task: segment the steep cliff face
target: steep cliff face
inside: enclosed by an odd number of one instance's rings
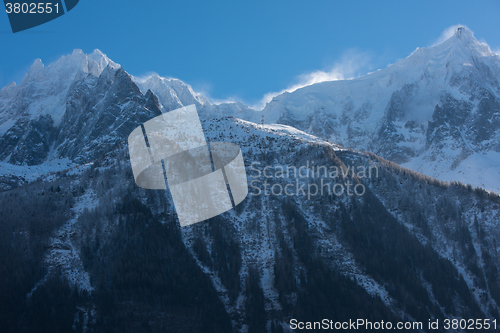
[[[107,151],[121,139],[125,138],[139,125],[152,118],[161,114],[160,107],[156,96],[149,91],[143,95],[127,73],[122,68],[115,70],[107,67],[93,85],[88,85],[88,82],[83,82],[75,87],[69,96],[66,106],[66,112],[62,120],[55,145],[60,156],[68,157],[75,161],[86,162]]]
[[[0,160],[11,164],[32,166],[42,164],[56,158],[68,158],[71,162],[81,163],[90,161],[107,150],[119,140],[128,136],[132,130],[147,120],[170,110],[193,104],[197,105],[202,118],[207,119],[233,116],[248,119],[256,119],[255,111],[240,103],[210,104],[206,98],[194,92],[191,87],[179,80],[152,76],[146,79],[134,78],[118,65],[110,60],[98,50],[88,56],[79,50],[75,50],[71,55],[63,57],[55,63],[45,67],[40,59],[36,60],[20,85],[11,84],[0,90]]]
[[[69,159],[75,162],[87,162],[106,151],[120,139],[124,138],[136,127],[145,121],[161,113],[157,98],[150,92],[143,95],[132,79],[124,70],[97,51],[89,56],[75,50],[74,53],[45,68],[40,61],[36,61],[20,86],[9,87],[2,95],[3,99],[0,105],[4,119],[4,128],[12,124],[4,133],[0,141],[2,152],[0,158],[12,164],[36,166],[46,161],[49,156]]]

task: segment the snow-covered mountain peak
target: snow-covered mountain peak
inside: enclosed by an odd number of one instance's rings
[[[44,68],[44,65],[41,59],[39,58],[37,58],[33,63],[30,68],[29,72],[27,73],[32,73],[41,69]]]
[[[470,40],[475,40],[475,37],[474,37],[472,32],[468,29],[465,27],[461,26],[457,28],[453,37],[465,40],[467,39]]]
[[[475,37],[472,31],[465,27],[461,26],[456,29],[454,35],[449,39],[457,43],[459,43],[473,51],[479,52],[482,56],[488,56],[492,54],[491,50],[487,44],[479,42]]]
[[[43,90],[43,95],[48,93],[51,95],[60,93],[62,88],[66,88],[72,84],[78,77],[85,76],[89,74],[98,77],[107,66],[117,69],[121,66],[112,61],[104,54],[100,51],[96,49],[93,53],[87,55],[81,49],[75,49],[71,54],[63,56],[53,63],[45,67],[41,59],[36,59],[29,70],[26,74],[19,88],[29,86],[33,89],[38,90]]]
[[[427,48],[423,47],[418,48],[406,58],[400,61],[384,70],[377,72],[379,76],[391,72],[400,72],[406,84],[409,79],[416,80],[423,79],[420,75],[424,74],[425,78],[441,78],[439,79],[451,78],[455,74],[465,71],[470,73],[472,69],[480,66],[479,62],[485,62],[488,66],[492,65],[498,67],[500,64],[496,56],[487,44],[478,41],[470,30],[464,27],[458,27],[452,36],[440,43]],[[492,57],[496,59],[487,59]]]
[[[193,104],[197,105],[199,114],[202,120],[226,117],[235,117],[250,121],[260,121],[261,117],[260,113],[254,110],[240,102],[217,102],[210,100],[205,95],[195,92],[191,86],[180,80],[175,78],[165,78],[155,73],[144,77],[132,77],[134,83],[138,86],[142,93],[146,95],[149,91],[153,93],[157,96],[162,112],[166,112],[180,107]]]
[[[262,110],[267,123],[278,123],[292,126],[311,134],[328,139],[343,146],[363,150],[368,150],[397,163],[405,163],[410,168],[441,179],[463,179],[466,171],[468,175],[465,181],[484,188],[485,180],[480,177],[472,176],[483,172],[470,172],[468,168],[478,157],[473,153],[490,154],[489,161],[482,164],[488,171],[500,150],[497,115],[500,108],[500,58],[491,51],[488,45],[478,41],[470,30],[460,26],[454,34],[441,43],[427,48],[419,48],[409,56],[386,68],[356,79],[321,82],[276,97]],[[500,191],[500,177],[488,189]]]
[[[372,111],[366,115],[372,117],[383,113],[393,91],[401,90],[405,86],[418,83],[422,91],[427,91],[422,96],[433,96],[425,99],[432,100],[432,105],[426,105],[425,108],[434,107],[437,97],[438,101],[443,86],[453,85],[449,80],[456,81],[457,75],[477,78],[484,77],[485,65],[489,68],[491,73],[500,73],[500,58],[493,53],[487,44],[481,43],[475,38],[471,30],[464,27],[459,27],[452,36],[440,43],[429,47],[419,47],[407,57],[386,68],[371,73],[357,79],[349,80],[326,81],[306,86],[291,93],[286,92],[273,98],[271,102],[267,104],[263,111],[270,122],[280,122],[285,108],[289,112],[288,117],[300,121],[307,119],[317,111],[316,100],[331,101],[322,108],[356,108],[372,104]],[[409,110],[415,120],[421,122],[429,118],[428,112],[423,112],[419,101],[415,110]],[[491,85],[495,85],[495,75],[489,75],[491,79]],[[368,122],[376,127],[377,123],[373,121]]]
[[[134,78],[97,48],[89,55],[78,49],[47,66],[37,59],[21,84],[4,87],[0,92],[0,136],[13,137],[8,133],[17,121],[19,130],[27,123],[36,122],[40,128],[59,128],[63,118],[78,117],[85,110],[90,118],[82,122],[88,125],[92,117],[107,116],[111,122],[115,117],[112,112],[124,119],[137,111],[132,106],[146,106],[148,116],[196,103],[201,120],[207,120],[234,117],[252,121],[288,125],[347,147],[372,151],[399,164],[427,159],[422,163],[440,163],[438,158],[446,145],[452,151],[445,154],[448,163],[445,169],[463,171],[457,167],[474,152],[500,152],[496,136],[498,104],[500,98],[500,57],[493,54],[487,45],[479,42],[468,28],[460,27],[449,38],[437,45],[419,48],[409,56],[388,67],[356,79],[321,82],[276,96],[260,113],[240,103],[217,103],[194,91],[191,86],[178,79],[161,77],[157,74]],[[422,165],[413,168],[439,178],[442,173],[430,172]],[[63,156],[77,156],[78,152],[68,143],[65,147],[68,153]],[[483,180],[470,179],[472,184],[483,186]],[[102,140],[98,132],[93,141]],[[134,102],[122,113],[129,101]],[[103,113],[96,116],[95,111],[100,109]]]
[[[208,100],[203,96],[195,93],[191,86],[178,79],[172,78],[166,78],[162,77],[157,74],[155,74],[142,78],[134,77],[133,79],[144,95],[149,90],[155,93],[158,97],[161,105],[168,110],[170,110],[187,105],[194,104],[198,105],[198,106],[207,104]]]
[[[121,67],[120,65],[114,62],[110,59],[102,52],[98,49],[95,49],[92,53],[87,56],[87,63],[88,67],[87,68],[88,72],[98,77],[102,71],[108,66],[114,69],[117,69]]]
[[[0,137],[14,127],[25,130],[23,135],[29,132],[25,128],[32,122],[37,124],[41,121],[40,126],[48,133],[50,127],[58,127],[61,123],[68,106],[68,93],[78,91],[88,85],[94,85],[105,69],[109,70],[112,83],[115,72],[120,66],[109,59],[105,54],[98,50],[86,55],[81,49],[75,49],[72,53],[61,57],[55,62],[45,66],[40,58],[35,60],[19,85],[11,84],[0,90]],[[83,82],[87,83],[83,86],[78,88]],[[22,131],[15,135],[21,136]]]
[[[443,48],[453,52],[452,47],[459,48],[463,52],[470,56],[489,56],[493,55],[493,53],[487,44],[479,42],[475,37],[472,31],[464,27],[458,27],[455,32],[453,36],[446,40],[441,44],[435,46],[438,50]]]

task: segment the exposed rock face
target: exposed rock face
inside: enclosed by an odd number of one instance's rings
[[[139,125],[161,113],[157,98],[150,91],[144,96],[129,75],[121,68],[117,70],[107,67],[99,77],[93,79],[96,85],[90,85],[86,82],[76,85],[68,97],[66,112],[62,120],[56,143],[59,148],[60,155],[76,160],[85,161],[91,160],[109,149],[119,140],[125,138]]]
[[[72,55],[44,69],[40,61],[36,61],[20,86],[11,86],[1,91],[0,108],[5,111],[1,114],[6,118],[3,125],[15,121],[0,138],[0,159],[13,164],[26,165],[38,165],[46,160],[51,150],[55,157],[68,158],[76,162],[89,161],[108,150],[119,140],[125,138],[133,129],[149,119],[161,114],[160,107],[157,97],[149,91],[144,95],[126,72],[103,55],[99,61],[91,60],[100,53],[96,53],[86,56],[76,51]],[[5,117],[10,114],[10,118]]]

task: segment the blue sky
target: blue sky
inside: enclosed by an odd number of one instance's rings
[[[463,24],[471,28],[480,41],[485,41],[495,50],[500,50],[500,1],[335,1],[305,0],[272,1],[183,1],[80,0],[79,5],[69,13],[49,23],[24,32],[12,34],[6,13],[0,13],[0,87],[12,81],[20,81],[34,59],[41,58],[46,65],[78,47],[88,54],[97,47],[130,73],[139,76],[152,72],[168,77],[177,77],[218,101],[233,98],[251,104],[257,103],[267,93],[274,92],[321,77],[322,71],[330,73],[330,78],[354,77],[384,67],[408,55],[418,47],[432,45],[449,26]]]

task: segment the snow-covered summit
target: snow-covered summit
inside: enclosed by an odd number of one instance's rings
[[[492,52],[488,45],[478,41],[470,30],[464,27],[458,27],[454,34],[449,38],[441,43],[428,48],[423,47],[418,49],[406,58],[386,69],[388,71],[400,71],[407,72],[412,71],[416,75],[421,74],[422,70],[428,75],[432,75],[435,77],[449,78],[454,74],[458,73],[464,70],[469,71],[473,68],[478,66],[478,62],[496,62],[497,67],[500,65],[498,56]]]
[[[500,121],[496,115],[500,110],[500,57],[492,52],[488,45],[478,42],[471,31],[464,27],[459,27],[452,36],[440,44],[425,48],[419,48],[409,56],[386,68],[356,79],[317,83],[276,97],[262,110],[267,122],[289,125],[309,133],[355,149],[372,151],[390,160],[400,163],[432,176],[447,180],[457,180],[500,191],[500,176],[498,172],[491,177],[485,174],[482,166],[495,164],[492,160],[487,163],[473,163],[470,159],[478,160],[476,154],[483,154],[496,161],[500,152]],[[476,170],[469,169],[466,165],[476,165]]]
[[[191,86],[180,80],[175,78],[165,78],[157,74],[153,74],[145,77],[133,77],[133,80],[145,95],[148,90],[154,93],[158,98],[162,112],[166,112],[184,106],[195,104],[202,119],[220,118],[229,116],[251,121],[258,121],[260,118],[260,113],[242,103],[237,101],[233,102],[222,102],[218,103],[210,100],[202,94],[195,92]]]
[[[457,180],[500,191],[500,174],[486,175],[500,158],[500,57],[492,52],[486,44],[478,42],[471,30],[460,26],[451,37],[437,45],[419,48],[407,57],[388,67],[356,79],[316,83],[275,97],[260,113],[241,103],[214,103],[181,80],[162,77],[156,74],[141,78],[131,76],[99,50],[89,54],[76,50],[45,67],[40,59],[36,59],[20,85],[10,84],[0,91],[0,145],[8,145],[15,153],[20,141],[19,136],[26,137],[26,128],[44,129],[43,133],[69,133],[78,136],[70,127],[60,130],[61,123],[71,127],[71,119],[80,119],[83,127],[102,119],[125,136],[124,129],[136,123],[137,118],[125,127],[119,125],[135,113],[137,107],[148,109],[149,115],[196,103],[202,120],[226,117],[234,117],[260,123],[263,115],[267,125],[275,123],[291,126],[308,133],[354,149],[372,151],[386,158],[432,176],[447,180]],[[75,144],[59,136],[58,141],[71,156],[78,156]],[[95,131],[96,137],[81,143],[82,147],[90,147],[92,139],[97,142],[103,138]],[[4,160],[12,160],[12,156],[4,153]],[[55,138],[46,138],[46,144],[54,142]],[[36,142],[36,133],[29,141]],[[478,172],[471,172],[470,166]]]
[[[60,123],[63,115],[68,92],[76,82],[90,75],[97,77],[107,68],[117,69],[121,66],[110,60],[107,56],[97,49],[92,53],[87,55],[82,50],[76,49],[69,55],[62,56],[59,60],[45,67],[41,59],[35,60],[19,85],[11,84],[0,90],[0,135],[7,131],[15,118],[26,113],[33,119],[46,114],[50,115],[56,126]]]
[[[100,50],[96,49],[90,54],[86,54],[80,49],[75,49],[71,54],[63,56],[55,62],[47,66],[44,65],[41,59],[36,59],[28,72],[25,76],[21,85],[32,83],[46,83],[46,80],[50,80],[56,82],[71,80],[75,78],[75,75],[83,73],[99,76],[108,65],[113,68],[116,69],[121,66],[112,61],[103,53]]]
[[[161,113],[187,105],[196,104],[202,119],[207,119],[234,116],[250,120],[255,111],[240,103],[211,104],[206,97],[195,92],[191,87],[180,80],[164,78],[157,75],[151,75],[145,78],[133,77],[99,50],[87,55],[81,50],[75,50],[70,54],[62,57],[46,67],[40,59],[36,59],[20,85],[11,84],[0,90],[0,162],[24,165],[37,165],[45,162],[49,156],[65,158],[82,162],[88,161],[104,151],[121,139],[126,138],[135,127]]]
[[[486,56],[493,55],[493,53],[487,44],[481,43],[475,38],[471,30],[470,30],[465,27],[458,27],[454,35],[450,40],[460,41],[464,46],[468,47],[474,52],[476,51],[481,53],[481,55]]]
[[[206,97],[200,94],[195,93],[191,87],[182,81],[174,78],[165,78],[155,74],[144,78],[134,77],[134,81],[139,87],[143,93],[145,93],[150,90],[156,94],[159,99],[161,106],[167,110],[170,110],[187,105],[195,104],[199,106],[209,103]]]

